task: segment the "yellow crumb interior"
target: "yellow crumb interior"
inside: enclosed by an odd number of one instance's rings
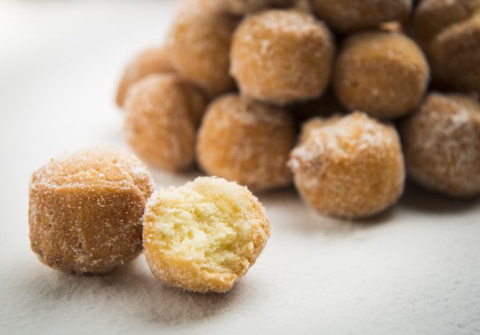
[[[214,273],[239,273],[249,266],[245,256],[251,254],[254,249],[251,233],[251,228],[255,221],[250,216],[251,211],[250,204],[236,193],[231,192],[228,188],[208,188],[201,185],[192,184],[192,186],[160,191],[146,219],[149,226],[148,243],[153,243],[160,252],[169,259],[186,261],[195,265],[198,270]]]

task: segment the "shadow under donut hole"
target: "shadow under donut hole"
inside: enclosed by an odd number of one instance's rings
[[[15,293],[17,299],[20,303],[19,307],[28,317],[35,316],[52,320],[51,326],[55,328],[60,323],[71,322],[80,315],[85,321],[84,330],[93,329],[88,320],[98,320],[100,316],[104,323],[119,323],[129,327],[138,323],[139,325],[152,324],[152,327],[202,323],[227,311],[229,307],[242,296],[244,286],[238,285],[229,294],[202,294],[190,293],[168,287],[156,279],[150,272],[142,256],[122,267],[118,268],[108,275],[96,276],[77,276],[51,270],[45,267],[38,269],[34,267],[17,267],[15,278],[23,278],[17,286],[23,290]],[[37,312],[40,305],[43,313]],[[27,274],[25,269],[30,269]]]

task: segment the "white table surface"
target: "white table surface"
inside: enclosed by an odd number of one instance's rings
[[[264,253],[245,278],[227,295],[202,295],[185,293],[170,289],[154,279],[141,256],[129,265],[105,277],[74,277],[57,272],[40,264],[28,246],[27,195],[30,174],[51,157],[63,152],[99,145],[126,146],[122,133],[122,115],[113,104],[114,91],[122,68],[131,56],[145,47],[161,41],[171,21],[173,5],[172,1],[0,1],[0,140],[1,150],[0,173],[0,334],[132,334],[390,334],[480,334],[480,204],[479,199],[461,202],[427,193],[409,186],[406,196],[395,209],[375,219],[354,224],[322,218],[311,212],[291,189],[261,196],[273,226],[273,234]],[[158,185],[183,184],[194,175],[171,175],[152,170]]]

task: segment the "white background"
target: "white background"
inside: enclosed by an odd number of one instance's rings
[[[232,292],[226,295],[202,295],[185,293],[166,288],[152,277],[141,256],[131,264],[105,277],[76,277],[62,274],[40,264],[29,248],[27,212],[28,185],[30,174],[50,158],[62,152],[99,145],[126,147],[122,134],[122,115],[113,104],[115,88],[124,64],[142,48],[161,42],[171,22],[173,3],[169,1],[23,1],[0,2],[0,266],[0,334],[146,333],[159,334],[193,333],[205,334],[480,334],[480,200],[458,201],[426,193],[409,185],[405,199],[395,209],[373,220],[352,224],[322,218],[311,212],[291,190],[261,196],[273,226],[273,235],[258,262]],[[194,175],[175,176],[153,171],[158,185],[182,184]]]

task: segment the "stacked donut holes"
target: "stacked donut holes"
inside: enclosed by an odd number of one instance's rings
[[[140,53],[127,67],[118,89],[117,104],[126,111],[125,130],[127,141],[140,158],[151,166],[172,171],[186,170],[196,164],[206,173],[237,182],[250,188],[255,192],[275,190],[293,183],[306,203],[321,214],[350,219],[369,217],[392,207],[402,196],[407,175],[424,187],[450,196],[469,197],[480,194],[480,106],[478,100],[480,89],[480,2],[472,0],[424,0],[419,2],[382,0],[313,0],[309,1],[281,0],[181,0],[165,44]]]

